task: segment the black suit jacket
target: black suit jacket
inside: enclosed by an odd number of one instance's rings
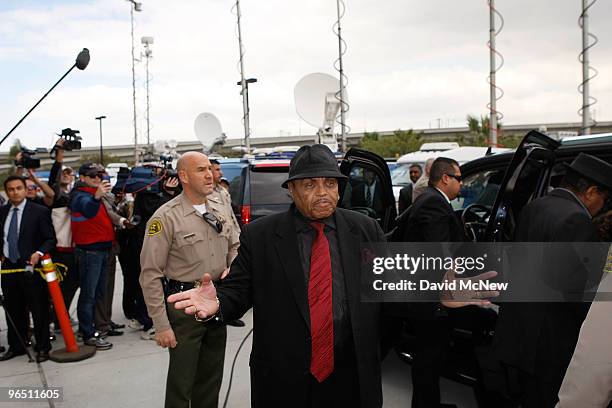
[[[34,252],[39,251],[43,253],[48,253],[55,247],[56,243],[55,232],[52,223],[50,210],[43,206],[27,201],[26,202],[21,219],[18,244],[20,258],[17,263],[17,267],[24,267],[26,262]],[[0,207],[0,235],[2,247],[0,249],[3,253],[4,245],[4,225],[12,205],[9,203]],[[3,254],[3,258],[8,258],[8,254]]]
[[[409,185],[404,187],[400,190],[398,202],[398,214],[403,213],[412,203],[413,184],[409,184]]]
[[[351,200],[351,207],[370,207],[376,212],[378,216],[382,216],[384,210],[383,199],[383,195],[382,188],[379,181],[377,181],[374,190],[374,195],[372,198],[372,205],[368,206],[366,199],[365,183],[360,183],[352,187]]]
[[[552,381],[560,382],[573,353],[581,325],[588,311],[589,303],[567,303],[506,303],[501,306],[494,342],[494,352],[501,362],[529,373],[547,376]],[[549,195],[535,200],[524,208],[520,216],[515,236],[516,242],[595,242],[599,240],[597,231],[585,210],[572,194],[562,189],[555,189]],[[546,261],[551,273],[567,275],[566,268],[553,258]],[[560,262],[571,265],[577,265],[581,262],[572,262],[572,257],[580,258],[579,254],[563,254],[567,257]],[[579,268],[568,272],[578,275],[584,273]],[[579,276],[570,277],[574,278],[583,279]],[[559,280],[565,279],[560,275]]]
[[[418,197],[412,205],[410,215],[406,222],[404,238],[404,242],[464,242],[466,239],[463,226],[444,196],[436,189],[428,186],[424,193]]]
[[[221,315],[226,322],[240,317],[252,306],[254,323],[253,342],[250,361],[251,373],[251,401],[253,407],[309,407],[309,372],[311,349],[309,308],[307,297],[307,285],[301,264],[292,206],[288,212],[267,216],[245,226],[240,237],[240,246],[228,276],[218,288]],[[353,211],[337,208],[335,215],[339,247],[345,279],[345,285],[354,342],[360,389],[353,392],[360,392],[362,407],[382,407],[379,340],[379,304],[360,302],[360,242],[385,242],[384,234],[375,220]]]

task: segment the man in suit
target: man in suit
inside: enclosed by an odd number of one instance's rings
[[[36,267],[41,257],[55,247],[55,235],[49,209],[26,200],[26,180],[19,176],[9,176],[4,183],[4,188],[10,202],[0,208],[0,220],[2,239],[2,269],[23,269],[27,266]],[[1,285],[4,296],[4,306],[8,321],[13,321],[15,325],[8,324],[8,351],[0,357],[1,362],[26,353],[25,344],[28,338],[27,333],[29,321],[27,310],[29,309],[32,314],[34,325],[36,360],[39,362],[46,361],[51,348],[49,326],[49,306],[47,284],[37,271],[2,275]]]
[[[384,242],[383,232],[374,219],[353,211],[336,208],[339,196],[338,182],[346,177],[339,172],[336,159],[324,144],[301,147],[291,161],[288,179],[282,185],[288,188],[294,202],[288,212],[267,216],[244,227],[237,256],[226,279],[216,288],[205,273],[201,288],[170,296],[168,302],[199,319],[234,320],[253,307],[254,333],[251,357],[251,402],[253,407],[364,407],[373,408],[382,406],[379,340],[379,304],[360,302],[360,244],[371,242]]]
[[[412,201],[413,190],[414,184],[418,181],[422,174],[422,167],[418,164],[414,163],[409,166],[409,175],[411,183],[401,189],[399,194],[398,207],[398,214],[402,213],[408,208],[412,205],[413,199]]]
[[[367,169],[363,169],[363,175],[364,181],[358,184],[352,188],[351,199],[351,207],[367,207],[371,209],[375,212],[377,217],[380,217],[384,211],[384,202],[382,189],[378,181],[375,173],[371,170]]]
[[[523,407],[549,408],[555,406],[559,389],[576,344],[579,332],[590,304],[585,302],[578,303],[566,302],[562,303],[506,303],[501,306],[494,342],[494,353],[508,373],[507,378],[519,380],[509,384],[510,392],[520,399]],[[531,202],[521,212],[515,235],[515,242],[599,242],[598,233],[591,218],[599,213],[610,196],[612,188],[612,165],[596,157],[582,153],[569,166],[559,188],[554,189],[547,195]],[[554,268],[557,283],[568,282],[579,283],[586,280],[586,272],[581,268],[579,259],[571,259],[572,254],[564,254],[570,262],[563,262],[572,266],[570,270],[556,259],[549,259],[548,268]],[[550,266],[552,261],[557,266]]]
[[[457,197],[461,188],[461,173],[457,161],[439,156],[432,164],[429,176],[429,186],[414,202],[405,226],[404,242],[464,242],[465,238],[463,226],[455,214],[450,201]],[[440,395],[439,380],[448,349],[451,331],[447,309],[440,304],[428,303],[418,303],[411,306],[410,321],[416,332],[417,341],[412,370],[413,391],[412,408],[428,408],[453,406],[440,403]]]

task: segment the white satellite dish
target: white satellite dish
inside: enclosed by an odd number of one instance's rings
[[[294,89],[295,104],[297,113],[304,121],[318,129],[317,136],[315,142],[325,144],[334,152],[338,151],[337,137],[334,133],[334,128],[336,124],[336,118],[341,106],[340,102],[336,96],[340,89],[339,80],[331,75],[323,73],[312,73],[299,80]],[[344,102],[347,103],[346,88],[344,91]]]
[[[209,152],[216,141],[220,140],[223,136],[221,125],[215,114],[205,112],[198,115],[195,120],[194,127],[196,136],[203,146],[205,152]]]

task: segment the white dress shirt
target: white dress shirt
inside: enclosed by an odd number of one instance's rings
[[[4,256],[8,258],[9,251],[8,240],[7,241],[9,229],[12,218],[14,215],[14,208],[18,208],[17,215],[17,231],[19,232],[24,209],[26,204],[26,198],[17,206],[11,205],[11,206],[3,227],[4,235],[3,252]],[[25,254],[19,254],[24,258]]]

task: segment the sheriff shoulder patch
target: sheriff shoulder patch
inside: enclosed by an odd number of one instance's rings
[[[153,236],[161,232],[163,228],[162,225],[161,221],[158,219],[154,219],[156,220],[152,220],[148,228],[148,236]]]

